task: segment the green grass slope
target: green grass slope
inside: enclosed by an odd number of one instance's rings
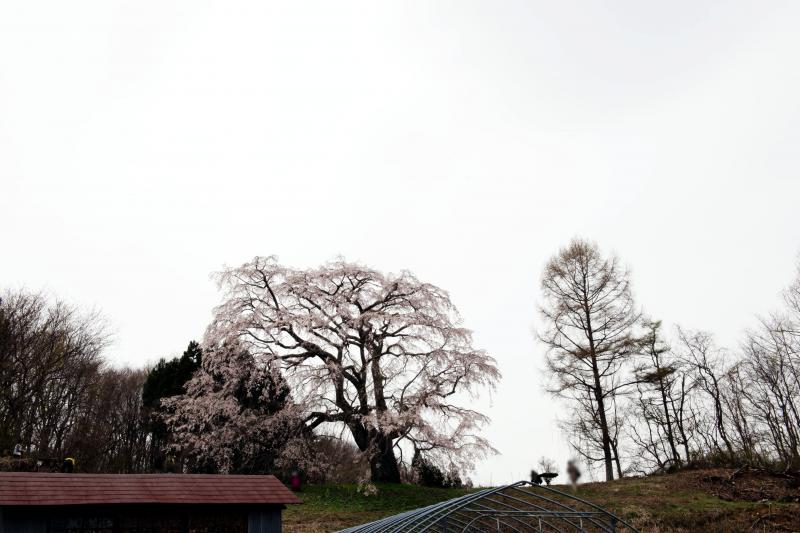
[[[403,484],[377,484],[378,494],[365,497],[358,493],[356,485],[325,485],[307,486],[299,495],[304,503],[300,505],[290,506],[283,514],[285,533],[329,532],[364,523],[412,509],[425,506],[470,493],[470,489],[439,489]]]

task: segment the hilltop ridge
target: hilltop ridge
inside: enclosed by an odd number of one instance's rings
[[[800,532],[800,488],[797,476],[747,469],[713,468],[625,479],[604,483],[585,483],[578,488],[578,496],[589,500],[628,520],[643,533],[680,533],[700,531],[716,533],[745,531]],[[287,533],[329,532],[463,495],[474,489],[439,489],[406,485],[380,484],[377,496],[361,496],[354,485],[319,485],[306,487],[300,495],[305,504],[289,507],[284,515],[284,528]]]

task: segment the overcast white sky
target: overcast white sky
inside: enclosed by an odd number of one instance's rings
[[[0,0],[0,286],[48,290],[77,304],[101,308],[114,326],[115,342],[108,354],[119,364],[139,365],[181,352],[190,339],[200,339],[218,295],[208,274],[258,255],[276,254],[293,267],[314,266],[339,254],[386,271],[409,270],[449,291],[479,343],[496,358],[505,377],[497,393],[483,402],[494,421],[487,434],[502,454],[480,465],[475,480],[485,483],[522,478],[541,454],[565,460],[569,451],[554,422],[560,408],[542,390],[542,349],[534,341],[539,276],[544,262],[573,236],[582,235],[617,253],[632,267],[637,299],[655,318],[715,332],[722,343],[735,348],[743,329],[777,304],[779,292],[791,280],[800,243],[797,202],[800,197],[800,2],[517,2],[421,1],[417,2],[111,1],[84,2]]]

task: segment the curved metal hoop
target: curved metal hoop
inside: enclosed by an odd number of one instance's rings
[[[533,484],[527,481],[522,481],[505,486],[487,489],[429,506],[409,511],[373,522],[343,530],[338,533],[406,533],[427,532],[436,533],[559,532],[601,532],[605,533],[638,532],[632,525],[595,504],[571,494],[548,487]]]

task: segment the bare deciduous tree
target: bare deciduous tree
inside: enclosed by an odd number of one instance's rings
[[[693,385],[700,391],[705,394],[711,405],[707,427],[700,433],[708,442],[713,450],[720,453],[726,453],[732,457],[734,453],[734,447],[726,426],[726,419],[723,398],[723,377],[728,369],[726,365],[726,355],[724,351],[716,346],[711,334],[701,331],[688,331],[679,327],[677,331],[679,340],[680,358],[691,368],[690,373],[693,379]]]
[[[74,427],[66,441],[65,452],[79,460],[79,468],[84,471],[132,473],[146,471],[148,464],[148,434],[142,408],[142,386],[146,377],[146,370],[103,368],[94,376],[85,396],[76,409]]]
[[[626,367],[639,348],[640,341],[635,332],[640,313],[636,310],[631,290],[628,271],[623,268],[615,256],[603,257],[595,243],[575,239],[547,263],[541,282],[543,301],[541,315],[545,323],[539,337],[548,349],[547,367],[552,378],[551,393],[574,401],[576,405],[574,430],[579,434],[575,436],[591,444],[588,450],[574,443],[576,449],[592,460],[598,459],[591,450],[601,453],[607,481],[613,479],[615,462],[620,473],[617,434],[617,398],[633,381]]]
[[[777,314],[762,322],[759,329],[748,333],[744,349],[745,358],[744,367],[749,386],[741,388],[741,393],[747,402],[747,410],[754,419],[761,422],[763,438],[768,444],[768,450],[785,463],[795,468],[800,467],[800,396],[800,329],[789,313],[782,316]]]
[[[102,364],[101,352],[107,343],[103,322],[97,313],[84,314],[63,302],[49,300],[43,295],[24,292],[6,292],[0,299],[0,447],[10,447],[20,444],[26,454],[35,453],[41,455],[63,452],[70,432],[83,406],[89,390]]]
[[[675,397],[676,381],[680,375],[680,365],[671,354],[670,347],[663,340],[660,333],[661,321],[646,321],[647,334],[644,338],[642,358],[636,367],[637,385],[638,395],[632,407],[644,423],[645,434],[635,425],[631,425],[631,432],[635,441],[660,469],[666,469],[670,464],[680,465],[682,461],[678,448],[679,441],[675,418]]]
[[[541,456],[537,463],[537,467],[541,473],[558,473],[558,467],[555,461],[550,458],[545,456]]]
[[[250,262],[219,274],[220,285],[225,291],[224,302],[217,309],[204,341],[209,348],[236,341],[255,357],[279,362],[290,381],[298,402],[306,408],[306,421],[311,428],[326,424],[346,425],[359,449],[368,455],[373,481],[400,481],[397,453],[406,441],[409,448],[463,462],[464,466],[492,449],[478,431],[488,418],[454,401],[459,395],[494,387],[500,376],[493,359],[473,346],[471,332],[459,325],[460,318],[446,291],[418,280],[409,272],[389,276],[369,268],[339,260],[314,269],[300,270],[281,266],[274,257],[258,257]]]

